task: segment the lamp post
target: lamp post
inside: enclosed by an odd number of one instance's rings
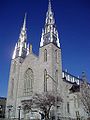
[[[53,79],[52,80],[55,84],[56,89],[55,92],[56,92],[55,97],[55,120],[57,120],[57,89],[58,83],[51,75],[47,74],[47,80],[49,78]]]
[[[20,116],[21,106],[18,106],[18,120],[20,120]]]
[[[1,119],[3,116],[3,112],[2,105],[0,105],[0,115]]]
[[[11,110],[13,106],[12,105],[8,105],[10,106],[7,106],[8,110],[8,118],[9,120],[11,116],[10,115]]]

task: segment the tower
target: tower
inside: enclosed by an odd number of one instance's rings
[[[29,44],[27,44],[27,40],[26,25],[26,14],[25,14],[23,26],[21,29],[21,30],[18,41],[15,46],[15,48],[12,56],[11,65],[9,78],[8,89],[7,102],[6,107],[7,105],[6,112],[6,116],[9,118],[11,116],[15,117],[16,110],[17,98],[18,88],[18,84],[19,78],[20,68],[24,60],[29,53]],[[13,109],[12,114],[9,110],[9,109],[12,105],[13,107]]]
[[[41,70],[43,71],[42,75],[44,72],[44,78],[42,76],[42,80],[44,79],[44,91],[53,90],[53,88],[56,88],[57,86],[56,84],[58,84],[58,89],[60,90],[61,89],[62,75],[62,67],[61,54],[61,50],[59,41],[58,30],[57,30],[55,21],[54,17],[54,13],[52,12],[51,1],[49,0],[48,9],[46,14],[46,18],[45,22],[44,29],[42,29],[42,32],[40,46],[40,58]],[[49,75],[49,79],[48,80],[45,76],[48,74]],[[55,81],[56,79],[57,83],[55,83],[54,79]]]

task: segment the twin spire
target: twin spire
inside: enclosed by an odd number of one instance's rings
[[[59,39],[58,34],[58,32],[56,26],[53,11],[52,13],[51,1],[49,0],[48,10],[46,14],[45,26],[43,30],[42,28],[42,34],[41,38],[40,47],[41,47],[50,43],[52,43],[58,47],[60,47]]]
[[[27,44],[27,39],[26,26],[26,12],[25,15],[22,29],[21,30],[18,41],[15,46],[14,52],[12,58],[13,59],[19,57],[25,58],[29,53],[29,44]]]
[[[53,44],[59,47],[60,47],[59,39],[58,34],[58,32],[56,28],[55,22],[54,15],[52,11],[51,2],[51,0],[49,0],[48,9],[46,16],[45,26],[43,30],[42,29],[42,34],[41,38],[40,47],[41,47],[47,44],[52,42]],[[26,18],[27,16],[25,12],[25,15],[22,29],[21,30],[18,41],[16,44],[12,58],[13,59],[19,57],[25,58],[30,52],[30,50],[29,43],[27,46],[27,35],[26,31],[27,33],[26,28]]]

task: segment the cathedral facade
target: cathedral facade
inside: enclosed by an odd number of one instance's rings
[[[23,105],[21,105],[21,101],[31,99],[33,93],[39,93],[44,92],[51,91],[55,88],[55,84],[52,79],[52,78],[58,82],[57,89],[60,93],[63,99],[62,111],[61,109],[57,114],[59,119],[60,118],[67,119],[71,118],[72,119],[76,119],[77,117],[84,118],[86,114],[79,103],[79,101],[77,97],[77,92],[73,93],[70,93],[70,90],[74,85],[76,83],[78,87],[80,80],[80,79],[70,74],[66,71],[62,71],[62,60],[60,43],[58,33],[55,22],[54,15],[51,8],[51,3],[49,0],[48,10],[46,14],[45,26],[42,30],[41,41],[40,43],[39,54],[38,56],[33,53],[32,49],[32,45],[27,44],[27,40],[26,21],[26,14],[25,16],[23,26],[17,43],[16,43],[11,62],[10,74],[9,78],[8,89],[7,104],[6,113],[6,117],[17,118],[18,118],[18,108]],[[21,116],[19,117],[24,118],[23,110],[21,108]],[[47,74],[50,76],[47,81]],[[36,116],[39,117],[39,115]]]

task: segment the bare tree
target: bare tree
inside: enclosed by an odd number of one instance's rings
[[[84,72],[82,78],[82,79],[80,87],[80,98],[82,103],[84,107],[84,109],[88,115],[89,119],[90,117],[90,84],[87,82],[86,77]]]
[[[60,95],[61,94],[57,94],[57,95],[52,92],[43,92],[45,93],[38,94],[36,93],[33,97],[33,101],[37,108],[39,108],[44,114],[45,120],[48,120],[49,119],[49,115],[51,107],[54,106],[55,106],[56,102],[56,99],[58,104],[59,102],[59,106],[63,100],[62,99]]]
[[[33,98],[29,100],[25,100],[21,101],[22,105],[22,106],[24,113],[27,113],[31,111],[33,107],[37,107],[36,108],[41,110],[42,111],[45,118],[45,120],[48,120],[49,119],[49,115],[51,107],[56,105],[56,100],[58,104],[59,102],[59,107],[63,101],[60,95],[60,94],[57,93],[57,94],[53,92],[43,92],[45,93],[39,93],[41,94],[37,93],[36,93],[31,97]]]

